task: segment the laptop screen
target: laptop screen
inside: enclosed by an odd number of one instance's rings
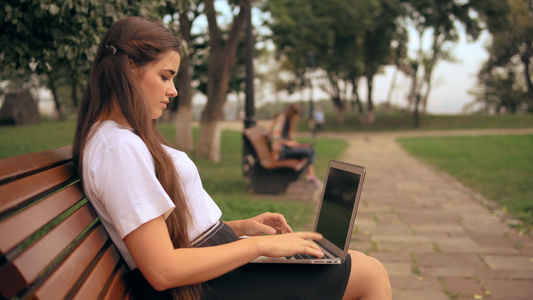
[[[332,167],[330,168],[324,191],[323,200],[318,217],[316,228],[316,232],[320,233],[329,241],[341,249],[344,249],[348,230],[353,230],[350,227],[351,217],[355,202],[358,189],[360,183],[361,175]]]

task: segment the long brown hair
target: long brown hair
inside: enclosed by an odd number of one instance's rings
[[[300,105],[296,104],[290,104],[286,109],[284,114],[285,118],[285,123],[283,129],[283,135],[288,138],[293,139],[294,139],[294,132],[296,128],[296,120],[297,119],[292,116],[299,115],[300,115],[301,111]]]
[[[155,120],[151,120],[151,111],[145,96],[132,71],[131,62],[140,68],[160,58],[162,54],[168,51],[181,52],[179,40],[162,23],[140,17],[130,17],[117,22],[111,26],[100,43],[92,68],[88,85],[85,91],[81,105],[73,145],[73,151],[74,163],[80,176],[82,176],[82,161],[84,148],[90,135],[92,126],[99,120],[110,115],[114,107],[118,108],[124,118],[134,131],[145,143],[154,159],[156,176],[176,206],[172,213],[166,220],[170,236],[175,247],[191,247],[187,229],[192,218],[180,186],[180,181],[176,169],[168,166],[173,166],[173,161],[162,146],[168,144],[156,128]],[[199,299],[201,295],[201,284],[184,287],[171,290],[174,298],[185,299]]]

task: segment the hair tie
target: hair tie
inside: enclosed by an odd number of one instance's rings
[[[117,48],[109,43],[110,42],[106,42],[105,44],[106,48],[107,51],[111,53],[111,56],[114,56],[117,52]]]

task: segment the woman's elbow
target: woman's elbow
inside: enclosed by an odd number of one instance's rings
[[[153,270],[141,272],[150,285],[157,291],[163,291],[169,289],[174,288],[180,285],[176,279],[173,280],[171,275],[168,272],[159,270],[160,271]]]
[[[145,277],[148,282],[155,290],[159,291],[163,291],[175,287],[171,285],[169,281],[164,278],[160,276],[145,276]]]

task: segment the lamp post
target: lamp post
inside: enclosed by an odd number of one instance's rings
[[[245,102],[245,110],[244,129],[256,126],[254,96],[254,88],[253,84],[254,78],[253,62],[254,50],[254,41],[252,31],[252,23],[251,16],[252,0],[247,0],[243,9],[246,9],[246,27],[245,34],[246,56],[246,62],[245,67],[246,71]],[[251,151],[243,135],[243,151],[242,168],[244,177],[249,177],[253,171],[254,163],[253,159],[251,155]]]
[[[246,11],[247,9],[246,24],[245,36],[246,50],[246,63],[245,67],[246,71],[246,83],[245,92],[246,96],[245,101],[245,113],[244,128],[254,127],[256,123],[255,116],[254,91],[254,71],[253,67],[254,47],[254,40],[252,32],[252,25],[251,14],[252,0],[247,0]]]
[[[309,109],[309,119],[313,119],[314,108],[313,93],[313,89],[312,76],[308,74],[309,86],[310,90]],[[307,70],[305,71],[310,71],[314,68],[315,60],[315,55],[313,51],[311,50],[307,50],[305,56],[305,61],[307,66]]]

